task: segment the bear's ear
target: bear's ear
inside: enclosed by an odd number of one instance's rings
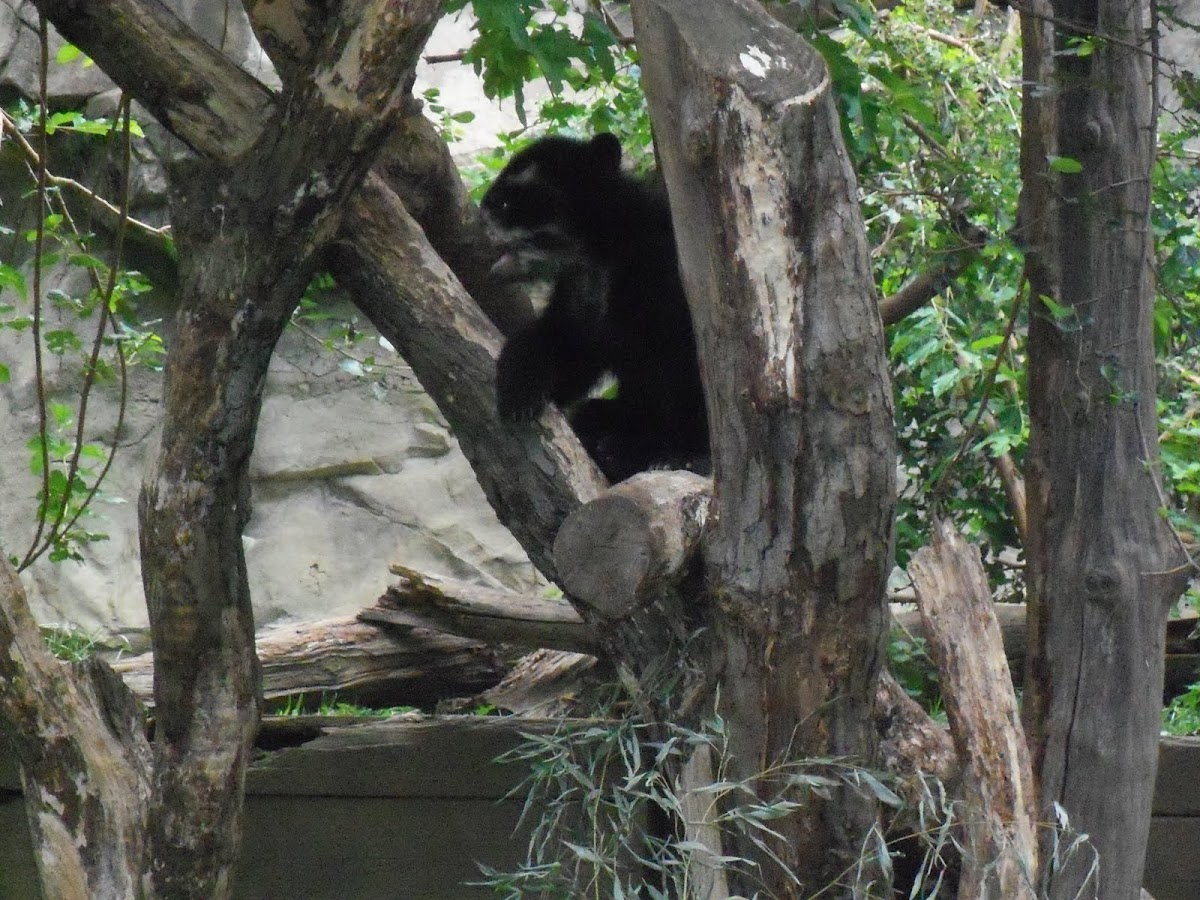
[[[589,149],[597,165],[605,169],[618,170],[620,166],[622,150],[618,137],[610,133],[601,133],[594,136],[589,143]]]

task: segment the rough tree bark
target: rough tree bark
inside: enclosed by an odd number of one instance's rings
[[[1050,859],[1049,844],[1086,832],[1095,851],[1076,852],[1057,872],[1046,870],[1048,898],[1096,897],[1129,900],[1139,897],[1155,774],[1163,666],[1164,627],[1169,606],[1184,586],[1183,560],[1157,511],[1163,503],[1156,481],[1155,378],[1151,323],[1154,293],[1149,197],[1155,130],[1152,96],[1152,47],[1147,3],[1121,0],[1034,0],[1023,17],[1024,85],[1021,218],[1030,291],[1029,379],[1031,434],[1027,464],[1029,645],[1025,717],[1039,785],[1042,821],[1054,823],[1054,803],[1066,809],[1073,834],[1057,836],[1048,828],[1042,859]],[[1051,165],[1058,157],[1078,161],[1082,170],[1072,173]],[[1098,853],[1098,871],[1088,874]]]
[[[696,568],[709,510],[711,486],[706,480],[687,472],[656,472],[639,474],[605,492],[599,499],[582,506],[564,522],[555,545],[556,563],[572,599],[589,613],[596,646],[609,647],[631,678],[652,674],[654,660],[674,661],[669,652],[672,643],[686,641],[698,618]],[[880,738],[880,769],[899,776],[898,786],[914,810],[922,801],[921,777],[937,778],[952,794],[959,779],[959,766],[949,732],[932,719],[885,670],[877,686],[873,715]],[[711,687],[701,669],[687,683],[689,694],[676,710],[689,717]],[[701,771],[711,771],[711,760],[692,771],[678,772],[680,784],[696,790],[705,809],[711,808],[707,783],[699,780]],[[703,816],[684,819],[694,838],[717,853],[721,850]]]
[[[644,81],[670,198],[713,429],[714,491],[700,563],[705,595],[687,604],[690,622],[708,627],[692,646],[691,667],[725,722],[728,742],[725,778],[746,782],[762,799],[778,796],[802,802],[795,814],[773,823],[781,838],[767,838],[769,853],[744,834],[725,835],[727,854],[757,862],[755,873],[728,871],[731,892],[799,897],[834,884],[841,893],[861,895],[884,881],[882,869],[862,848],[877,819],[876,802],[847,787],[820,798],[786,783],[786,761],[816,757],[850,757],[871,765],[878,741],[871,717],[887,622],[885,583],[890,566],[895,457],[890,394],[879,315],[853,177],[842,143],[827,71],[818,54],[752,2],[644,1],[633,6]],[[614,638],[613,655],[635,672],[648,664],[625,653]]]
[[[142,897],[140,879],[144,870],[148,839],[146,824],[151,804],[151,748],[143,732],[143,717],[131,694],[111,670],[99,663],[74,670],[50,655],[29,609],[20,579],[0,547],[0,677],[0,728],[20,764],[22,784],[44,896],[69,900]]]
[[[304,72],[278,102],[154,3],[125,0],[83,6],[66,0],[44,0],[38,7],[67,38],[90,53],[118,83],[126,85],[199,154],[170,167],[173,225],[180,256],[179,316],[167,363],[163,443],[140,500],[142,562],[155,654],[156,729],[146,855],[132,881],[144,896],[226,897],[238,845],[243,782],[259,711],[259,676],[241,536],[249,512],[247,472],[271,350],[316,265],[316,254],[336,232],[339,206],[364,176],[382,136],[408,96],[405,84],[440,9],[436,0],[361,0],[340,5],[306,58]],[[58,801],[47,792],[28,790],[35,817]],[[86,812],[74,826],[86,833]]]
[[[1029,755],[990,590],[977,551],[943,521],[934,526],[931,545],[918,550],[909,565],[932,655],[936,661],[951,732],[962,768],[958,794],[963,802],[961,829],[964,835],[958,896],[964,900],[993,897],[1009,900],[1035,900],[1037,865],[1036,806]]]

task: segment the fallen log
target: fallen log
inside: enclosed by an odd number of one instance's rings
[[[508,669],[494,648],[478,641],[424,628],[392,629],[345,618],[280,626],[264,631],[255,643],[262,667],[264,698],[268,700],[297,695],[337,695],[340,699],[365,705],[430,705],[443,698],[475,694],[498,683]],[[153,706],[153,654],[147,653],[114,661],[112,666],[143,704]]]
[[[400,579],[377,600],[376,606],[359,612],[360,621],[407,627],[421,627],[439,630],[492,643],[516,644],[528,647],[590,653],[598,652],[598,644],[591,628],[583,623],[577,612],[566,601],[524,595],[510,590],[486,587],[452,578],[421,573],[400,565],[392,565],[389,570]]]
[[[360,621],[440,630],[483,641],[592,654],[598,653],[599,643],[595,633],[569,604],[556,599],[526,595],[501,588],[489,588],[451,578],[420,573],[398,564],[390,568],[400,579],[371,607],[359,614]],[[564,537],[558,552],[564,553],[570,573],[567,588],[577,596],[590,596],[604,616],[618,616],[634,602],[631,598],[668,574],[675,562],[656,573],[648,567],[657,556],[656,542],[663,546],[665,555],[675,559],[695,537],[667,546],[667,530],[658,531],[663,523],[643,515],[640,504],[622,495],[606,493],[599,505],[592,508],[574,532]],[[1170,699],[1196,680],[1200,667],[1200,639],[1195,634],[1198,620],[1194,617],[1168,622],[1165,699]],[[1009,667],[1017,684],[1023,677],[1026,654],[1025,604],[999,603],[993,605]],[[659,495],[646,501],[659,507],[658,518],[668,518],[681,529],[688,520],[684,506],[701,501],[705,495],[696,493],[695,475],[656,487]],[[893,626],[916,639],[925,640],[925,629],[910,592],[890,597]],[[585,560],[589,545],[600,539],[620,541],[628,566],[589,568]]]
[[[599,643],[593,631],[566,602],[424,574],[398,565],[391,568],[400,578],[377,602],[356,617],[282,626],[263,632],[257,644],[264,675],[264,696],[270,701],[298,695],[337,694],[342,700],[365,704],[428,706],[443,698],[474,696],[496,684],[497,695],[484,694],[481,699],[506,708],[540,710],[574,705],[564,700],[579,691],[592,664],[581,664],[569,654],[597,654]],[[1200,661],[1200,642],[1193,635],[1195,620],[1173,620],[1168,627],[1168,698],[1193,681]],[[1024,604],[993,605],[1011,670],[1020,678],[1025,656]],[[501,688],[498,684],[509,672],[491,645],[498,643],[563,652],[564,656],[545,655],[523,677],[548,679],[544,685],[524,685],[519,674]],[[112,665],[142,702],[152,706],[152,656],[144,654],[118,660]],[[926,634],[918,611],[910,604],[891,604],[895,626],[922,640]],[[623,576],[630,584],[638,580],[632,569],[617,577],[610,573],[596,583],[597,603],[623,605],[622,590],[604,597]],[[901,715],[900,702],[881,686],[880,700],[888,711],[890,733],[900,741],[896,716],[915,728],[916,716]],[[628,544],[650,546],[649,534],[638,535],[636,523],[624,522]],[[619,504],[604,513],[605,517],[631,513]],[[938,742],[927,734],[919,742]]]

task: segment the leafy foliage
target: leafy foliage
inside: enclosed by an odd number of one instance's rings
[[[619,46],[613,51],[617,64],[612,78],[602,84],[593,85],[585,91],[553,94],[539,104],[535,120],[520,129],[497,135],[498,147],[479,155],[462,173],[473,198],[478,201],[512,154],[537,137],[550,133],[581,137],[603,132],[615,133],[623,146],[625,164],[635,172],[646,173],[654,167],[654,159],[650,123],[640,82],[640,71],[635,50]]]
[[[448,142],[453,142],[462,138],[462,126],[473,121],[476,116],[472,111],[466,110],[456,112],[451,110],[444,105],[438,88],[431,87],[425,90],[422,95],[424,100],[425,108],[431,116],[436,119],[441,133]]]
[[[23,569],[45,553],[51,561],[80,560],[82,547],[107,536],[86,524],[96,517],[94,504],[111,461],[112,446],[86,439],[88,398],[94,388],[113,381],[121,398],[116,433],[123,420],[126,370],[133,363],[161,368],[162,340],[137,314],[138,298],[151,289],[146,278],[120,265],[122,241],[129,222],[126,198],[119,206],[109,203],[76,181],[56,177],[48,168],[53,154],[71,140],[71,154],[79,153],[81,143],[96,143],[97,156],[110,152],[128,173],[132,139],[143,134],[123,101],[112,120],[95,120],[76,110],[56,111],[21,100],[0,113],[0,127],[22,152],[34,178],[30,213],[35,222],[19,232],[9,224],[0,230],[24,237],[31,256],[23,265],[16,254],[0,263],[0,328],[27,334],[34,347],[34,370],[30,375],[36,384],[39,426],[28,442],[31,470],[39,481],[37,520],[29,550],[12,561]],[[58,400],[46,384],[46,364],[52,359],[58,373],[74,375],[76,382],[60,377],[56,383],[71,385]],[[108,213],[110,243],[108,247],[90,224],[99,209]],[[0,360],[0,382],[12,379],[12,366]],[[47,289],[43,283],[50,272],[58,272],[59,288]],[[78,56],[66,49],[59,57],[67,63]],[[83,278],[62,277],[72,271]]]
[[[97,637],[71,628],[63,627],[50,627],[42,629],[42,636],[46,647],[56,658],[70,662],[80,662],[94,656],[100,647]]]
[[[928,653],[926,640],[899,629],[893,629],[887,646],[888,669],[909,695],[925,706],[932,713],[941,715],[941,698],[936,669]]]
[[[932,513],[939,511],[984,545],[992,582],[1016,588],[1009,565],[1019,543],[1002,485],[990,459],[1009,453],[1019,463],[1028,435],[1023,406],[1023,314],[1007,337],[1021,279],[1021,257],[1007,236],[1016,219],[1019,116],[1019,56],[1005,50],[1003,16],[988,16],[972,26],[947,3],[919,0],[869,18],[851,17],[844,39],[822,36],[816,42],[831,67],[860,181],[863,212],[872,246],[881,296],[892,295],[918,273],[960,269],[932,301],[892,328],[889,334],[903,478],[897,520],[897,563],[905,566],[911,552],[926,542]],[[985,401],[988,426],[971,431]]]
[[[368,718],[390,718],[396,716],[419,712],[418,708],[410,706],[374,707],[361,705],[338,699],[336,692],[331,693],[322,691],[315,695],[301,694],[288,695],[271,714],[283,717],[297,717],[311,715]]]
[[[1158,271],[1154,334],[1158,362],[1159,392],[1157,407],[1160,424],[1159,452],[1169,503],[1162,511],[1184,540],[1194,546],[1200,543],[1200,172],[1195,153],[1188,154],[1183,144],[1200,132],[1200,119],[1188,118],[1191,129],[1165,135],[1161,142],[1162,154],[1154,173],[1152,219],[1155,235]],[[1200,588],[1194,580],[1185,601],[1194,609],[1200,608]]]
[[[1194,683],[1186,691],[1173,699],[1163,710],[1163,731],[1168,734],[1179,736],[1195,735],[1200,732],[1200,683]]]
[[[327,271],[316,275],[307,287],[289,322],[290,327],[321,348],[329,357],[337,359],[338,369],[358,379],[370,382],[377,397],[382,397],[390,376],[394,376],[402,383],[410,385],[416,383],[410,368],[400,360],[390,342],[369,325],[362,325],[356,313],[346,313],[346,296]]]
[[[621,41],[601,12],[572,13],[565,2],[490,0],[470,5],[478,19],[475,39],[464,57],[481,75],[485,96],[513,101],[522,126],[514,131],[497,135],[498,147],[477,157],[462,173],[477,201],[512,153],[542,134],[559,133],[585,137],[603,131],[619,136],[628,165],[643,173],[653,166],[652,137],[635,50]],[[426,98],[428,108],[448,141],[454,141],[459,113],[451,113],[436,96]],[[544,80],[551,94],[538,103],[531,120],[524,86],[535,79]],[[447,6],[451,14],[467,6],[466,0],[453,0]]]
[[[694,729],[676,725],[654,726],[626,718],[568,725],[551,735],[527,734],[525,743],[499,760],[522,765],[532,774],[513,794],[525,797],[525,815],[536,809],[544,811],[532,827],[527,863],[515,872],[500,872],[484,866],[485,883],[502,897],[575,898],[579,897],[660,898],[687,896],[697,877],[696,867],[714,861],[709,848],[686,835],[675,834],[661,822],[694,822],[699,809],[717,832],[737,832],[761,850],[763,861],[787,867],[773,849],[782,838],[775,823],[795,813],[807,794],[829,798],[835,791],[850,789],[895,810],[905,805],[886,777],[837,758],[785,761],[758,775],[752,784],[727,779],[725,723],[716,715]],[[953,816],[948,803],[928,792],[917,816],[930,822],[927,849],[932,860],[949,843]],[[710,756],[715,773],[713,782],[683,792],[676,775],[696,752]],[[876,828],[861,851],[890,867],[891,850],[885,836]],[[728,871],[753,870],[758,862],[722,855],[715,860]],[[931,875],[926,886],[936,892],[937,875]]]
[[[485,95],[491,98],[514,98],[519,118],[525,120],[524,84],[535,78],[544,78],[555,95],[562,94],[564,87],[580,90],[603,85],[616,75],[617,62],[613,51],[618,41],[602,16],[592,10],[584,13],[579,34],[574,30],[569,16],[570,6],[562,0],[473,0],[470,5],[476,18],[476,38],[466,53],[465,59],[481,77]],[[460,13],[468,4],[469,0],[448,0],[447,13]]]

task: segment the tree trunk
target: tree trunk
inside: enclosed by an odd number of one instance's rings
[[[846,757],[870,767],[879,741],[871,715],[888,620],[884,588],[890,568],[895,459],[890,390],[879,314],[852,172],[843,146],[828,73],[819,55],[749,0],[698,3],[687,0],[644,0],[633,5],[644,80],[671,205],[713,429],[714,490],[700,564],[707,597],[700,669],[721,684],[712,694],[728,740],[724,778],[746,784],[764,803],[776,798],[801,803],[793,815],[771,822],[776,835],[726,834],[726,854],[755,862],[755,870],[729,870],[730,892],[798,898],[836,884],[839,894],[863,896],[886,880],[868,839],[878,820],[876,800],[843,780],[825,797],[788,783],[790,761]]]
[[[1044,829],[1043,860],[1064,855],[1077,834],[1088,834],[1089,846],[1070,855],[1056,872],[1046,862],[1047,897],[1134,900],[1139,896],[1154,783],[1162,688],[1164,630],[1168,609],[1183,587],[1185,571],[1158,510],[1164,504],[1156,476],[1155,377],[1151,323],[1154,295],[1149,199],[1155,128],[1151,89],[1153,51],[1147,5],[1114,0],[1034,0],[1023,20],[1025,75],[1021,211],[1031,309],[1029,338],[1031,434],[1027,464],[1029,647],[1025,715],[1045,823],[1054,823],[1056,804],[1070,817],[1070,834]]]
[[[128,87],[204,159],[186,159],[171,166],[172,221],[180,256],[177,329],[167,357],[162,445],[140,498],[142,567],[155,652],[156,726],[147,874],[140,889],[150,896],[225,897],[238,847],[244,776],[259,715],[259,674],[241,534],[249,513],[247,472],[271,352],[316,265],[317,253],[337,230],[339,206],[363,178],[376,148],[407,97],[406,82],[440,9],[436,0],[358,0],[340,5],[306,58],[306,68],[279,103],[155,4],[119,0],[82,6],[66,0],[41,0],[39,8],[65,36],[98,60],[111,77]]]
[[[148,842],[147,822],[151,801],[151,749],[144,735],[142,713],[126,688],[104,663],[93,663],[75,670],[50,655],[27,605],[24,589],[7,556],[0,550],[0,647],[0,723],[20,765],[22,782],[43,896],[57,900],[86,900],[141,897]]]

